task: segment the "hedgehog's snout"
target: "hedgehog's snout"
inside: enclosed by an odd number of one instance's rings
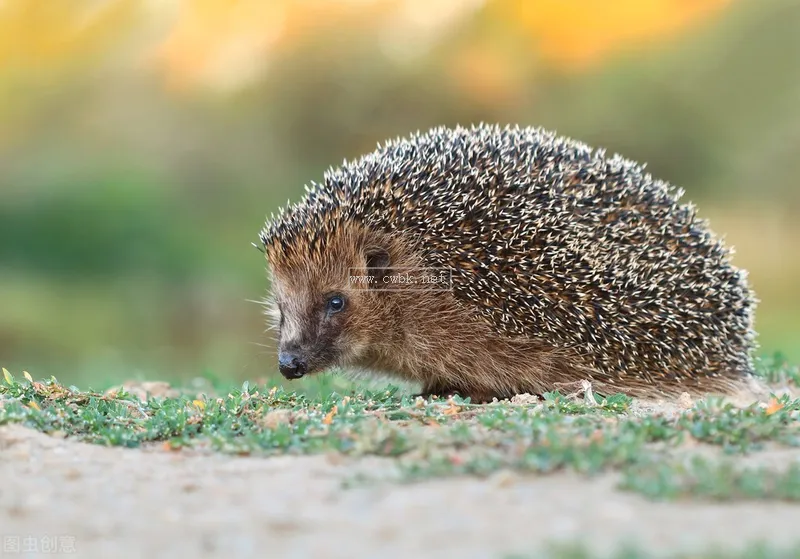
[[[301,356],[293,352],[285,351],[281,351],[279,354],[279,369],[282,375],[287,379],[297,379],[303,377],[307,372],[308,368],[307,361]]]

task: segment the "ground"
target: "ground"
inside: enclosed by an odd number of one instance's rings
[[[13,378],[9,372],[0,389],[0,557],[49,555],[53,546],[65,556],[96,557],[487,557],[800,557],[796,527],[800,521],[800,421],[800,402],[790,393],[753,394],[754,404],[716,400],[635,401],[620,395],[604,398],[583,391],[565,395],[549,394],[543,402],[529,396],[479,407],[459,399],[422,402],[394,390],[306,397],[278,388],[244,386],[221,395],[189,394],[156,383],[99,393],[84,392],[49,381]]]

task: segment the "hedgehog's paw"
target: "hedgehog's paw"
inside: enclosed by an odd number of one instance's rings
[[[491,403],[497,395],[489,392],[474,390],[466,390],[454,388],[430,387],[425,387],[421,393],[413,395],[416,397],[420,397],[426,400],[436,399],[445,400],[454,396],[458,396],[465,399],[469,398],[471,403],[476,404],[480,404]]]
[[[434,389],[424,388],[422,392],[413,395],[414,398],[422,398],[426,400],[430,400],[434,399],[445,400],[456,395],[461,395],[454,389],[446,390],[438,389]]]

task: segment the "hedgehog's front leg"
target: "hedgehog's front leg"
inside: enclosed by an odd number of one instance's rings
[[[424,388],[423,391],[413,394],[413,398],[422,398],[428,400],[435,398],[442,400],[445,400],[458,394],[458,392],[454,390],[450,391],[430,391]]]
[[[421,397],[427,400],[435,396],[441,399],[447,399],[457,395],[463,398],[469,398],[471,403],[480,404],[491,402],[495,395],[488,392],[477,390],[465,390],[450,386],[438,384],[428,384],[423,387],[423,391],[413,396],[417,397]]]
[[[414,395],[414,397],[421,397],[428,400],[435,396],[441,399],[446,399],[455,395],[460,392],[454,387],[438,382],[426,382],[423,386],[423,388],[421,392]]]

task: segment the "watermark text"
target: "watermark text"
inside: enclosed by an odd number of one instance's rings
[[[416,290],[433,291],[452,291],[452,268],[402,268],[380,269],[370,268],[362,269],[352,268],[349,272],[349,284],[381,291],[412,291]]]
[[[76,537],[71,535],[61,535],[4,534],[0,534],[1,541],[0,546],[0,556],[22,554],[69,554],[77,552],[76,541]]]

